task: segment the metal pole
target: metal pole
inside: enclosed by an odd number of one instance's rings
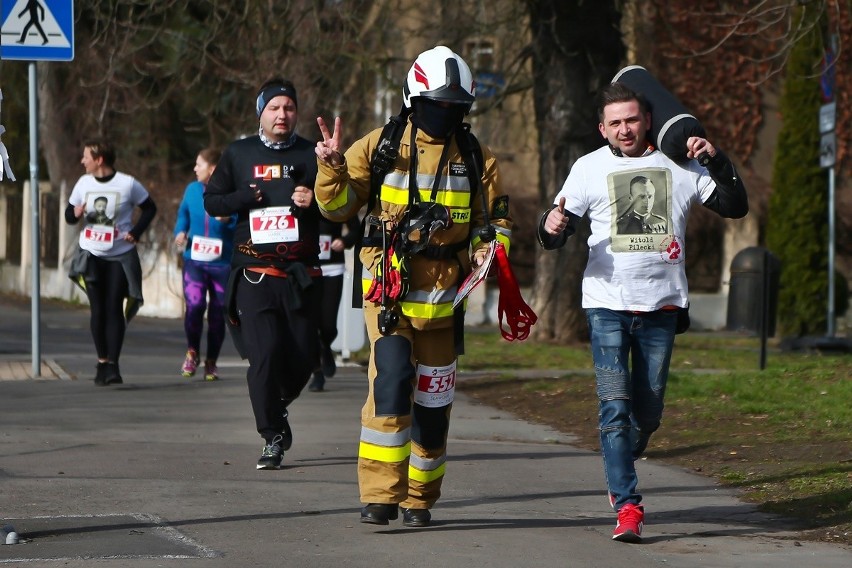
[[[31,306],[32,375],[35,379],[41,377],[40,319],[40,230],[39,213],[40,205],[38,171],[38,107],[36,62],[29,62],[29,108],[30,152],[30,185],[32,220],[31,227],[31,279],[32,283]]]
[[[827,318],[827,338],[833,338],[835,334],[835,235],[835,169],[832,165],[829,169],[828,215],[828,295]]]

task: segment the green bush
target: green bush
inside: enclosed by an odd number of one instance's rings
[[[779,136],[773,169],[772,194],[769,200],[766,230],[766,247],[781,259],[778,324],[783,335],[799,336],[824,332],[827,318],[827,173],[819,165],[820,132],[818,123],[819,109],[822,103],[819,81],[814,65],[819,62],[823,52],[817,25],[814,30],[795,44],[790,54],[780,106],[783,123]]]

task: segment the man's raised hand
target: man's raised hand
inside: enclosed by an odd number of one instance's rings
[[[317,122],[322,136],[322,140],[318,141],[316,147],[315,152],[318,158],[324,162],[333,166],[338,166],[342,164],[344,160],[340,147],[340,138],[342,130],[342,122],[340,117],[335,117],[333,132],[330,132],[323,118],[317,116]]]
[[[689,137],[687,140],[687,158],[694,159],[698,159],[701,155],[706,153],[711,157],[715,156],[716,150],[714,146],[704,138],[698,137]]]
[[[565,215],[565,207],[566,197],[561,197],[557,207],[553,208],[548,214],[544,224],[544,228],[547,233],[551,235],[557,235],[563,232],[566,228],[568,219]]]

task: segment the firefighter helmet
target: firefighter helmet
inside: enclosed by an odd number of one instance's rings
[[[437,46],[420,54],[416,59],[408,73],[403,90],[403,100],[405,107],[411,108],[411,99],[418,97],[426,98],[434,101],[465,105],[465,112],[469,111],[475,99],[475,83],[469,67],[461,57],[445,46]]]

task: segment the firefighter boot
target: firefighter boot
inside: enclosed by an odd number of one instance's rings
[[[430,525],[431,519],[431,512],[427,509],[423,509],[403,508],[403,525],[407,527],[425,527]]]
[[[390,520],[396,520],[398,517],[398,506],[395,504],[387,504],[369,503],[361,509],[361,513],[360,522],[364,523],[380,525],[388,525]]]

